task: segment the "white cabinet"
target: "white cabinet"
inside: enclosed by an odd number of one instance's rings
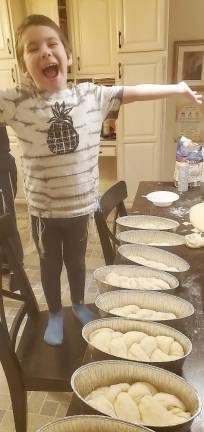
[[[148,51],[155,50],[164,50],[166,46],[168,22],[168,0],[117,0],[117,21],[118,43],[118,52],[125,52]]]
[[[99,74],[114,74],[114,60],[116,27],[114,23],[115,21],[115,0],[69,0],[68,3],[69,11],[70,33],[71,33],[73,61],[73,72],[79,75],[90,74],[94,75]]]
[[[117,166],[118,178],[123,179],[127,182],[128,188],[128,198],[130,202],[133,200],[139,181],[146,180],[156,180],[160,179],[161,161],[164,130],[165,108],[165,100],[154,100],[152,101],[138,101],[134,103],[122,105],[120,112],[117,129]],[[163,54],[159,53],[142,53],[120,54],[120,68],[121,78],[118,84],[126,85],[130,85],[150,83],[161,83],[165,81],[165,68],[166,60]]]
[[[10,22],[9,11],[7,0],[1,0],[0,22],[0,59],[6,59],[13,58],[14,56],[14,51],[12,39],[12,31]]]
[[[1,60],[0,63],[0,89],[3,90],[14,87],[18,84],[17,65],[15,61],[16,60]]]
[[[59,23],[58,6],[58,1],[56,0],[25,0],[26,9],[27,15],[34,14],[40,14],[48,16],[50,18],[58,24]]]

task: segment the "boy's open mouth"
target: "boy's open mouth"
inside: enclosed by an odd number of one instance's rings
[[[49,78],[51,79],[57,77],[58,73],[58,71],[59,69],[57,64],[51,63],[53,64],[50,64],[43,68],[43,74],[47,77],[45,78]]]

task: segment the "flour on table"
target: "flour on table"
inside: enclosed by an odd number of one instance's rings
[[[186,214],[188,213],[188,209],[181,207],[176,207],[178,208],[173,208],[169,209],[169,212],[175,215],[175,216],[182,217]]]

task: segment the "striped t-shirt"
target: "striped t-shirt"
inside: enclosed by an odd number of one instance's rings
[[[69,85],[66,89],[53,94],[46,92],[35,92],[31,88],[23,87],[18,87],[4,91],[0,91],[0,122],[4,122],[13,128],[19,140],[21,146],[22,164],[24,179],[24,186],[30,212],[32,215],[47,218],[60,218],[73,217],[91,213],[94,209],[98,185],[98,159],[100,139],[100,133],[103,120],[108,117],[117,118],[122,98],[123,87],[117,86],[108,87],[96,85],[92,83],[83,83],[78,85]]]

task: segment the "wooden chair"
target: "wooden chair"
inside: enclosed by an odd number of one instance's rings
[[[113,264],[116,254],[116,245],[119,245],[119,242],[116,238],[116,221],[117,217],[127,215],[127,211],[125,206],[124,201],[127,197],[127,189],[125,181],[119,181],[108,189],[101,197],[99,200],[98,207],[94,214],[94,217],[96,224],[102,248],[105,261],[106,265]],[[108,216],[114,211],[112,227],[110,229],[110,225],[108,222]]]
[[[48,345],[43,341],[43,337],[47,322],[48,316],[48,311],[39,311],[38,305],[28,279],[24,270],[16,255],[15,251],[10,240],[12,225],[11,219],[9,215],[0,216],[0,247],[2,244],[6,251],[12,264],[12,267],[20,282],[20,294],[11,292],[2,288],[2,278],[0,274],[0,360],[7,379],[11,397],[16,432],[26,432],[27,428],[27,391],[53,391],[61,392],[71,391],[70,378],[75,369],[80,366],[85,350],[85,343],[81,336],[81,327],[79,323],[73,315],[70,307],[64,308],[64,317],[65,321],[64,330],[64,343],[59,347],[53,347]],[[9,330],[7,323],[5,310],[3,301],[3,297],[11,298],[23,302]],[[26,323],[21,335],[19,330],[22,329],[22,321],[26,317]],[[20,343],[17,343],[17,335]]]

